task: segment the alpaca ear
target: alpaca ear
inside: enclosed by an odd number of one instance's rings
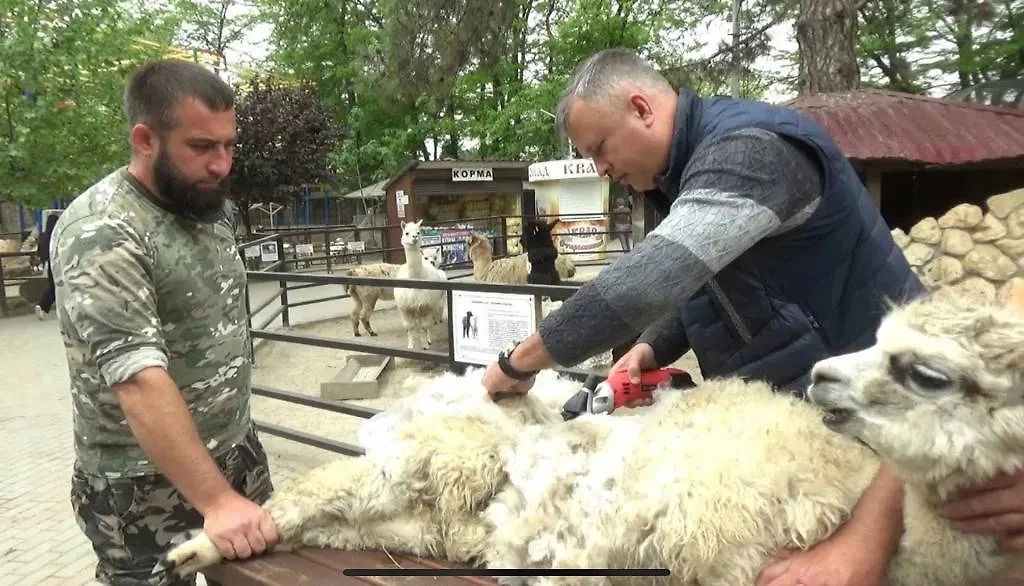
[[[405,229],[406,223],[403,219],[401,222],[400,220],[400,225],[403,230]]]

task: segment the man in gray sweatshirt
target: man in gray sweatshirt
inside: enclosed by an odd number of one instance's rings
[[[559,364],[566,366],[639,337],[639,342],[619,362],[633,373],[670,364],[691,348],[697,356],[703,376],[740,376],[768,381],[780,391],[803,395],[813,363],[825,357],[870,346],[888,300],[901,301],[924,292],[852,167],[823,128],[793,110],[761,103],[727,98],[700,98],[685,90],[676,92],[656,70],[629,51],[608,49],[585,61],[571,80],[557,111],[559,131],[570,136],[582,155],[593,159],[600,173],[642,192],[666,217],[638,246],[600,273],[539,324],[538,331],[504,353],[484,373],[483,382],[489,392],[528,391],[536,371]],[[786,553],[763,573],[757,586],[878,585],[902,531],[902,482],[884,465],[847,522],[831,539],[805,552]]]

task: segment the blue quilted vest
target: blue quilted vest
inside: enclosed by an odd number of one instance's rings
[[[823,200],[806,223],[781,235],[765,238],[730,264],[683,304],[682,315],[687,336],[705,378],[732,375],[765,380],[780,389],[803,395],[813,363],[829,356],[865,348],[872,344],[888,299],[898,302],[924,293],[925,289],[894,242],[884,221],[855,172],[834,142],[818,124],[791,109],[762,103],[721,97],[701,98],[684,90],[680,94],[669,170],[658,178],[658,189],[645,194],[663,216],[680,192],[683,171],[694,153],[713,138],[738,129],[756,127],[769,130],[803,146],[819,160],[824,171]]]

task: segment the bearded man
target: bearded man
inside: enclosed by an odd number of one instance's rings
[[[236,128],[233,91],[225,82],[202,66],[178,60],[159,60],[140,68],[127,83],[124,99],[131,149],[130,162],[100,180],[76,198],[62,215],[52,238],[51,251],[59,324],[67,354],[73,403],[75,458],[70,499],[79,524],[97,554],[96,579],[114,585],[150,584],[152,569],[166,550],[200,526],[211,536],[226,559],[246,558],[272,548],[279,538],[272,519],[260,506],[273,492],[267,459],[250,416],[251,369],[244,300],[245,268],[236,251],[231,208],[224,187],[232,165]]]

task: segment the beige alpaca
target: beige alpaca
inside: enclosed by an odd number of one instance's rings
[[[325,465],[283,488],[266,504],[281,531],[283,548],[306,545],[351,549],[377,548],[492,567],[547,568],[670,568],[669,578],[541,578],[503,582],[542,584],[656,584],[750,586],[776,548],[807,548],[827,538],[846,520],[879,466],[878,455],[887,460],[906,482],[905,533],[884,577],[886,586],[957,586],[982,583],[1010,561],[998,552],[995,537],[959,533],[934,513],[931,503],[955,489],[1019,467],[1024,459],[1024,317],[1015,311],[970,300],[936,297],[891,310],[878,332],[878,345],[861,352],[834,357],[815,366],[809,402],[773,392],[765,384],[731,379],[710,380],[690,391],[660,391],[652,408],[560,421],[558,406],[577,388],[543,372],[529,396],[492,403],[479,383],[479,371],[460,377],[448,374],[421,384],[420,391],[367,423],[368,455]],[[171,567],[186,574],[220,560],[213,543],[203,533],[173,550],[158,572]]]
[[[482,282],[490,282],[510,284],[527,284],[529,269],[528,254],[524,253],[502,259],[492,260],[493,249],[488,239],[471,232],[468,248],[469,255],[473,264],[473,276],[475,280]],[[555,265],[560,278],[564,280],[571,279],[575,274],[575,264],[566,256],[559,254],[556,259]]]
[[[345,291],[350,297],[353,302],[353,308],[350,314],[354,336],[360,336],[359,325],[361,322],[370,336],[378,335],[372,328],[369,320],[379,300],[394,300],[394,288],[368,285],[344,285]],[[356,266],[345,270],[342,275],[357,277],[395,278],[401,265],[389,263],[376,263]]]
[[[377,335],[370,325],[369,319],[375,310],[376,304],[379,300],[394,301],[394,288],[365,285],[345,285],[345,291],[353,301],[353,308],[350,314],[354,336],[360,336],[359,325],[361,322],[371,337]],[[402,264],[389,263],[376,263],[367,265],[361,265],[347,269],[342,274],[349,276],[395,278]],[[447,279],[447,275],[438,267],[440,263],[439,257],[440,249],[436,247],[423,252],[424,260],[434,267],[440,278]],[[442,294],[439,304],[437,323],[443,320],[446,303]]]

